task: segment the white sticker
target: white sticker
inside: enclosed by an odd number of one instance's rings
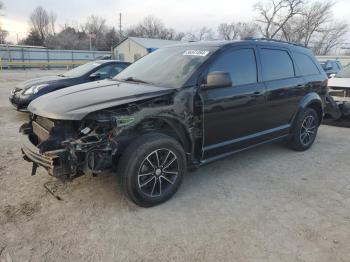
[[[197,50],[189,50],[185,51],[183,55],[188,56],[203,56],[203,57],[208,55],[209,53],[209,51]]]

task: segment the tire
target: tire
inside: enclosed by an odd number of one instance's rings
[[[319,124],[319,118],[317,112],[312,108],[306,108],[299,116],[296,121],[292,135],[291,139],[288,143],[289,147],[297,151],[304,151],[310,148],[313,144],[317,135]]]
[[[181,183],[186,170],[186,159],[184,151],[180,143],[171,137],[160,133],[149,133],[141,136],[134,141],[126,148],[121,157],[118,166],[118,174],[121,180],[121,186],[126,195],[136,204],[143,207],[151,207],[163,203],[172,197],[178,189]]]

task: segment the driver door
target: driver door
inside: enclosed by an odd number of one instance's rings
[[[236,47],[225,51],[216,58],[209,66],[208,73],[216,71],[220,71],[229,72],[232,80],[232,86],[228,87],[220,87],[207,89],[201,87],[200,94],[203,100],[204,118],[204,141],[203,152],[204,159],[209,159],[213,157],[246,147],[262,138],[258,134],[265,129],[264,119],[266,115],[265,86],[259,79],[256,51],[254,46],[246,46],[241,48]]]

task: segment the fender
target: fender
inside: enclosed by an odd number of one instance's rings
[[[169,115],[167,116],[161,115],[163,116],[154,116],[149,118],[149,119],[153,119],[165,122],[166,123],[173,129],[183,145],[186,153],[191,153],[192,149],[193,141],[190,134],[189,130],[186,126],[186,124],[181,121],[181,119]]]
[[[306,94],[300,102],[299,101],[298,107],[296,111],[291,120],[291,131],[293,131],[295,123],[295,121],[301,113],[302,111],[311,106],[312,107],[316,109],[317,108],[318,113],[321,121],[320,121],[319,125],[321,123],[324,113],[324,107],[322,98],[315,92],[311,92],[307,94]]]

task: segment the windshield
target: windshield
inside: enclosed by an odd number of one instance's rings
[[[175,46],[173,47],[169,47],[157,50],[147,55],[128,67],[115,77],[114,79],[121,81],[129,81],[153,84],[158,86],[174,88],[181,88],[189,78],[195,71],[210,55],[213,52],[218,48],[214,47],[194,47]]]
[[[87,73],[101,64],[95,61],[94,62],[90,62],[77,67],[63,74],[62,76],[67,77],[79,77],[86,74]]]
[[[350,66],[348,66],[344,68],[340,71],[339,72],[335,77],[338,78],[350,78]]]

